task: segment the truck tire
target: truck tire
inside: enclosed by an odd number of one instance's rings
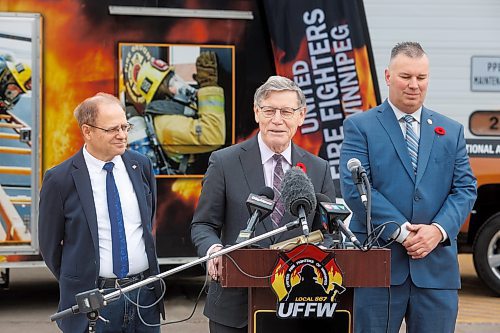
[[[480,228],[477,233],[473,243],[473,258],[475,269],[480,279],[494,292],[498,295],[500,295],[500,213],[497,213],[488,219]]]

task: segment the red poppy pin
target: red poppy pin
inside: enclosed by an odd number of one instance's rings
[[[305,173],[307,172],[306,166],[301,162],[299,162],[295,165],[298,167]]]
[[[444,128],[439,126],[438,126],[436,127],[435,128],[435,133],[437,133],[439,135],[445,135],[446,132]]]

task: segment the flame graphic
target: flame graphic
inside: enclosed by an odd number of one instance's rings
[[[366,46],[362,47],[363,48],[354,49],[354,57],[356,65],[356,69],[358,78],[358,81],[360,85],[360,93],[362,97],[362,105],[360,108],[365,111],[376,106],[377,105],[376,94],[372,74],[370,69],[370,65],[367,48]]]
[[[285,283],[284,279],[285,275],[285,272],[289,265],[285,265],[281,264],[277,264],[275,271],[276,273],[272,275],[271,280],[271,282],[272,288],[277,295],[278,299],[281,300],[288,294],[288,292],[285,287]]]
[[[316,282],[324,287],[327,294],[336,288],[336,285],[342,285],[342,274],[334,259],[329,253],[322,250],[315,246],[311,245],[302,244],[287,252],[285,257],[290,258],[285,261],[284,257],[280,257],[271,277],[271,288],[277,296],[279,301],[282,301],[288,294],[293,287],[301,282],[300,273],[304,265],[309,265],[313,266],[316,276]],[[318,266],[314,267],[309,260],[314,260],[319,264],[325,269],[319,269]],[[289,279],[289,289],[285,284],[285,279]],[[303,259],[306,259],[305,263],[299,264]],[[293,267],[291,272],[288,270]]]
[[[51,167],[60,163],[77,152],[83,144],[79,129],[73,114],[75,107],[85,99],[101,91],[116,95],[123,90],[123,81],[120,84],[119,43],[154,44],[170,43],[211,44],[232,44],[243,39],[247,26],[245,20],[221,20],[121,17],[109,15],[107,4],[91,0],[46,1],[32,0],[17,1],[13,0],[6,0],[0,2],[0,11],[40,13],[42,18],[41,44],[42,64],[40,80],[41,84],[42,138],[42,172]],[[201,189],[201,179],[168,179],[158,178],[158,200],[156,228],[173,228],[173,224],[183,228],[178,234],[183,234],[192,217]],[[204,2],[190,0],[182,5],[186,8],[196,8],[207,7]],[[232,9],[251,10],[252,3],[239,2],[231,5]]]
[[[196,207],[201,191],[201,181],[198,179],[178,179],[173,182],[172,187],[172,192],[175,193],[185,201],[188,202],[194,202]]]

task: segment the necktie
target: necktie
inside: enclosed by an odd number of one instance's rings
[[[415,173],[417,172],[418,150],[419,143],[419,139],[413,129],[412,124],[414,120],[413,116],[409,115],[405,115],[404,120],[406,124],[406,141],[413,168]]]
[[[127,276],[129,269],[128,264],[128,257],[125,231],[120,199],[113,174],[114,162],[108,162],[104,165],[103,169],[107,171],[106,180],[106,189],[108,210],[111,226],[112,247],[113,267],[113,273],[119,278],[123,278]]]
[[[282,162],[283,156],[278,154],[274,154],[273,159],[277,162],[274,168],[273,177],[273,190],[275,194],[276,202],[275,208],[271,215],[271,219],[275,227],[279,227],[282,218],[284,213],[284,204],[281,198],[281,184],[284,176],[284,172],[282,166]]]

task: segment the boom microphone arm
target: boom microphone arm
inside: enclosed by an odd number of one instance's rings
[[[294,220],[281,227],[277,228],[258,236],[249,239],[238,244],[233,245],[193,261],[174,268],[157,275],[151,276],[141,281],[104,295],[101,290],[95,289],[83,292],[76,295],[77,304],[71,307],[56,313],[50,317],[50,321],[55,321],[73,314],[83,313],[90,314],[97,319],[98,317],[98,310],[117,299],[120,294],[134,290],[168,276],[172,275],[189,268],[206,262],[214,258],[218,257],[275,235],[291,230],[300,226],[301,224],[299,220]]]

